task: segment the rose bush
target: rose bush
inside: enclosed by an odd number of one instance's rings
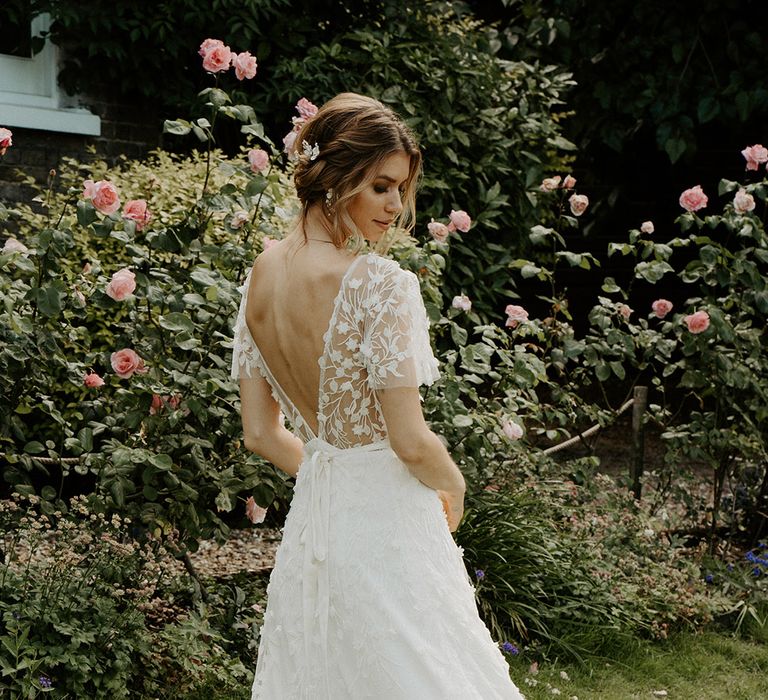
[[[230,521],[244,516],[242,508],[233,515],[242,491],[255,493],[260,502],[270,503],[279,494],[277,511],[287,496],[284,480],[271,471],[258,475],[260,460],[241,449],[237,386],[229,379],[228,358],[232,316],[238,304],[241,279],[262,243],[281,236],[294,207],[284,170],[269,168],[271,146],[250,108],[232,104],[225,92],[214,88],[204,91],[210,119],[168,121],[169,132],[197,134],[207,143],[205,153],[185,159],[157,152],[147,161],[110,169],[98,161],[87,166],[69,160],[43,196],[43,211],[23,206],[2,213],[13,218],[21,240],[8,239],[0,256],[0,296],[3,300],[0,363],[2,391],[6,398],[0,411],[0,447],[5,485],[25,494],[45,489],[41,507],[48,513],[62,507],[72,479],[106,499],[108,506],[131,516],[139,527],[155,534],[179,529],[181,550],[195,546],[200,537],[227,536]],[[213,124],[221,116],[239,121],[249,137],[264,146],[254,172],[246,155],[226,159],[213,148]]]

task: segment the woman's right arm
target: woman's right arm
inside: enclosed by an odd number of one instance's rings
[[[290,476],[295,477],[303,456],[303,442],[282,425],[279,406],[272,396],[270,388],[266,380],[254,371],[254,378],[240,378],[241,411],[245,448],[260,455]]]
[[[385,421],[391,447],[415,477],[427,486],[437,490],[448,504],[448,518],[450,530],[455,532],[463,513],[463,504],[466,485],[463,476],[444,445],[435,433],[431,431],[424,420],[418,388],[405,387],[377,390],[377,394]]]

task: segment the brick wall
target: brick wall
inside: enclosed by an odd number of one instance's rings
[[[139,158],[150,150],[161,145],[162,133],[162,120],[155,111],[145,105],[109,102],[94,99],[86,101],[90,110],[101,117],[101,135],[97,137],[11,127],[13,134],[13,145],[0,160],[0,200],[8,203],[27,200],[32,196],[32,189],[20,183],[18,169],[31,176],[41,183],[45,183],[50,169],[58,168],[62,157],[67,156],[86,161],[92,157],[85,150],[90,146],[95,146],[97,155],[112,163],[122,154],[130,158]]]

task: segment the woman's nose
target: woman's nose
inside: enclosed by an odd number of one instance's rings
[[[392,197],[388,200],[386,208],[388,212],[394,213],[398,213],[403,209],[400,191],[396,191]]]

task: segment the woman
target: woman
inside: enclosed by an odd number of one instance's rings
[[[509,678],[507,664],[477,614],[473,593],[460,553],[451,536],[463,514],[464,479],[442,443],[425,425],[417,386],[434,382],[439,372],[429,344],[428,324],[416,277],[383,256],[359,253],[364,240],[373,245],[395,224],[411,227],[421,155],[410,131],[387,107],[369,98],[345,92],[329,101],[302,128],[296,140],[298,157],[294,177],[302,211],[295,232],[259,256],[247,278],[235,330],[232,376],[240,378],[245,445],[297,480],[270,582],[252,698],[326,700],[421,700],[522,698]],[[293,428],[292,433],[283,426],[281,411]]]

